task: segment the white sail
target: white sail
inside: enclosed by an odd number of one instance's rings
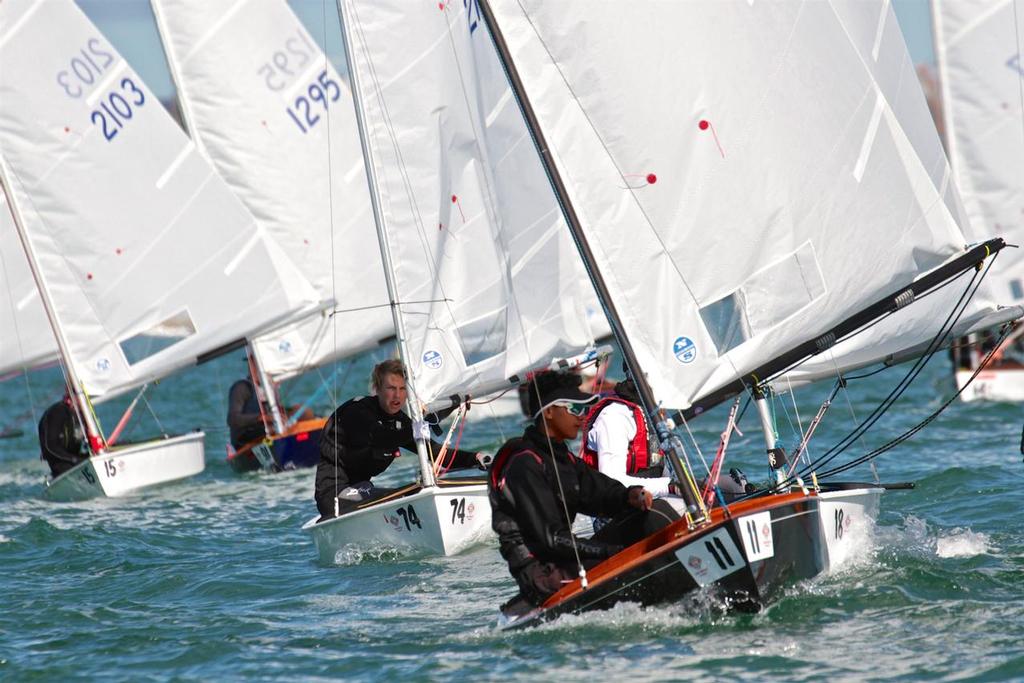
[[[582,349],[593,339],[586,322],[587,301],[594,296],[581,276],[579,262],[559,209],[493,47],[480,21],[459,3],[410,3],[399,0],[342,0],[355,60],[349,67],[358,73],[375,176],[379,183],[384,226],[390,240],[401,313],[406,324],[414,386],[423,402],[455,392],[475,392],[534,366]]]
[[[627,13],[614,3],[497,0],[492,6],[626,330],[658,400],[680,409],[819,334],[963,251],[966,240],[958,224],[958,211],[935,135],[920,127],[928,113],[887,2],[634,2]],[[898,331],[890,349],[872,349],[876,359],[931,338],[941,321],[922,320]]]
[[[0,380],[13,372],[34,368],[57,360],[58,352],[55,338],[39,297],[38,289],[33,279],[4,194],[0,190]]]
[[[26,230],[69,349],[69,359],[93,400],[107,398],[195,362],[198,356],[244,336],[285,321],[296,309],[316,307],[319,298],[275,245],[265,238],[248,212],[212,170],[137,75],[70,0],[7,0],[0,5],[0,157],[6,166],[12,189],[24,209]]]
[[[933,0],[933,16],[936,54],[939,70],[947,146],[956,181],[970,222],[963,227],[970,241],[982,241],[998,234],[1012,244],[1024,244],[1024,79],[1024,59],[1021,52],[1024,39],[1024,0]],[[989,281],[992,290],[999,299],[1018,303],[1024,301],[1024,249],[1004,250],[993,266]]]
[[[335,319],[319,316],[254,340],[264,371],[277,380],[312,367],[372,346],[393,333],[350,90],[284,0],[263,0],[257,3],[195,2],[191,0],[151,0],[189,132],[220,174],[261,225],[301,269],[325,301],[334,301],[337,312]]]

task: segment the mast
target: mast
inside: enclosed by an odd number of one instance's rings
[[[343,0],[336,0],[341,21],[346,57],[352,88],[352,93],[370,196],[382,259],[385,278],[401,361],[406,369],[407,399],[407,410],[412,421],[422,479],[424,487],[436,486],[436,481],[427,450],[428,435],[414,384],[404,322],[399,307],[399,300],[389,239],[383,221],[378,185],[372,153],[367,137],[364,106],[359,81],[358,71],[355,67],[354,50],[350,28]]]
[[[704,517],[697,492],[693,490],[692,475],[680,459],[681,443],[672,437],[669,424],[661,414],[652,390],[623,326],[620,317],[599,269],[579,219],[549,148],[503,35],[487,0],[477,0],[497,52],[544,166],[588,275],[612,329],[613,334],[623,352],[625,362],[638,390],[643,409],[654,425],[676,477],[682,485],[683,498],[694,521],[702,521]]]
[[[277,393],[277,388],[265,370],[255,344],[248,342],[247,347],[252,364],[250,370],[258,382],[259,387],[258,392],[262,393],[267,403],[270,412],[274,430],[278,434],[282,434],[285,430],[285,422],[281,411]]]
[[[69,387],[84,425],[90,450],[95,454],[101,453],[105,446],[101,437],[99,429],[75,369],[67,341],[64,335],[41,270],[38,265],[37,258],[26,230],[13,188],[10,183],[6,160],[0,154],[0,183],[7,198],[9,207],[18,235],[23,247],[45,311],[55,336],[60,354],[63,359]]]

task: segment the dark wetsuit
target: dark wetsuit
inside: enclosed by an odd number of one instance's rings
[[[59,476],[87,458],[83,451],[83,441],[77,432],[77,419],[73,410],[62,401],[50,406],[44,413],[39,422],[38,431],[41,450],[41,458],[47,462],[54,477]]]
[[[229,390],[227,423],[230,429],[230,438],[232,446],[237,449],[247,444],[260,439],[265,435],[265,428],[256,395],[255,389],[251,381],[247,379],[242,379],[234,383]]]
[[[364,483],[387,469],[402,449],[415,453],[416,448],[411,419],[402,411],[392,415],[382,410],[377,396],[366,396],[348,401],[340,406],[326,423],[319,441],[320,459],[316,472],[315,497],[319,512],[326,517],[334,516],[334,500],[337,494],[350,485]],[[476,451],[448,451],[452,469],[477,467]],[[440,449],[440,445],[434,443],[434,453]]]
[[[567,582],[577,577],[576,551],[585,566],[589,567],[618,552],[644,535],[644,514],[628,505],[628,489],[619,482],[600,473],[572,455],[563,441],[550,441],[537,427],[530,425],[521,438],[511,440],[502,447],[492,466],[489,478],[489,494],[492,513],[492,527],[499,537],[500,550],[520,588],[522,596],[533,605],[538,605]],[[578,512],[599,517],[615,517],[629,522],[615,525],[590,539],[574,537],[570,528]]]

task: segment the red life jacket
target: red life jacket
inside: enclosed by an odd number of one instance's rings
[[[598,453],[589,447],[589,433],[600,412],[611,403],[620,403],[631,410],[637,428],[636,433],[628,447],[626,474],[633,476],[651,466],[648,442],[648,432],[646,420],[642,409],[636,404],[618,397],[605,397],[596,403],[588,412],[585,418],[582,431],[583,435],[580,458],[593,468],[598,469]]]

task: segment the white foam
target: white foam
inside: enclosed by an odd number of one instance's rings
[[[938,538],[936,544],[936,555],[942,558],[965,557],[971,557],[983,554],[991,553],[993,549],[988,535],[980,532],[974,532],[968,529],[961,529],[957,528]]]

